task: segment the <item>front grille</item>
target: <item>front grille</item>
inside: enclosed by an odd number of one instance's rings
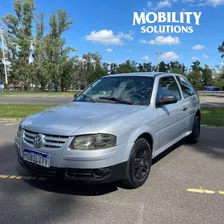
[[[67,140],[68,138],[67,136],[51,135],[47,134],[43,134],[44,136],[43,147],[48,148],[61,148]],[[34,139],[39,133],[26,130],[24,130],[24,137],[23,137],[25,142],[29,144],[33,145]]]

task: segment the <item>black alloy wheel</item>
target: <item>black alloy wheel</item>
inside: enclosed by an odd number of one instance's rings
[[[151,152],[151,147],[147,140],[143,138],[139,138],[135,143],[131,151],[128,163],[127,164],[126,171],[126,175],[125,179],[121,180],[121,181],[125,187],[131,188],[135,188],[139,187],[143,185],[147,179],[150,172],[151,167],[152,163]]]
[[[195,116],[194,122],[192,130],[192,132],[189,136],[188,135],[186,139],[187,141],[188,142],[192,144],[194,144],[198,142],[200,138],[200,128],[201,130],[200,124],[200,120],[199,116]]]

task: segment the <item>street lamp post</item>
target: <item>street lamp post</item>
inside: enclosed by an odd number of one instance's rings
[[[5,75],[5,83],[8,84],[7,70],[6,65],[5,51],[4,47],[5,49],[4,40],[4,33],[5,31],[3,26],[1,22],[0,24],[0,32],[1,42],[2,48],[3,60]]]
[[[159,73],[159,66],[160,60],[161,52],[156,52],[157,58],[157,70]]]

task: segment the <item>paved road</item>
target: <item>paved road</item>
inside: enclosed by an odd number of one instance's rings
[[[13,96],[8,97],[4,97],[0,98],[0,104],[56,104],[58,105],[65,104],[71,101],[72,99],[72,97],[64,96],[51,96],[38,94],[40,95],[29,94],[31,95],[17,96],[11,97]],[[200,99],[202,108],[203,107],[224,107],[224,97],[201,96]]]
[[[145,185],[138,189],[132,190],[127,190],[122,188],[116,183],[101,185],[86,185],[69,182],[52,182],[45,180],[30,180],[20,179],[19,175],[30,179],[30,174],[23,169],[17,162],[16,156],[13,145],[13,138],[16,133],[17,124],[13,122],[0,121],[0,204],[1,224],[22,224],[26,223],[55,224],[61,223],[66,224],[81,224],[91,224],[95,223],[100,224],[114,223],[141,224],[145,223],[156,224],[169,224],[180,223],[193,224],[197,223],[210,224],[223,224],[224,216],[223,210],[224,206],[224,178],[223,174],[224,166],[224,149],[223,128],[203,128],[201,140],[198,144],[193,146],[180,143],[154,161],[149,179]],[[188,188],[198,189],[199,193],[187,192]],[[211,190],[213,191],[206,191],[201,189]]]
[[[72,99],[72,97],[64,96],[53,96],[41,95],[37,96],[33,95],[30,95],[26,96],[19,96],[11,97],[13,96],[7,97],[0,97],[0,104],[54,104],[58,105],[65,104],[71,101]]]

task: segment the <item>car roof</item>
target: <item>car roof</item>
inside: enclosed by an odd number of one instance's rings
[[[136,72],[132,73],[127,73],[115,74],[111,74],[103,77],[109,77],[114,76],[112,77],[117,76],[144,76],[155,77],[157,75],[165,73],[163,72]]]
[[[132,76],[139,76],[143,77],[141,76],[148,77],[154,77],[160,75],[164,75],[183,76],[180,74],[169,72],[135,72],[133,73],[128,73],[114,74],[110,74],[102,77],[117,77]]]

